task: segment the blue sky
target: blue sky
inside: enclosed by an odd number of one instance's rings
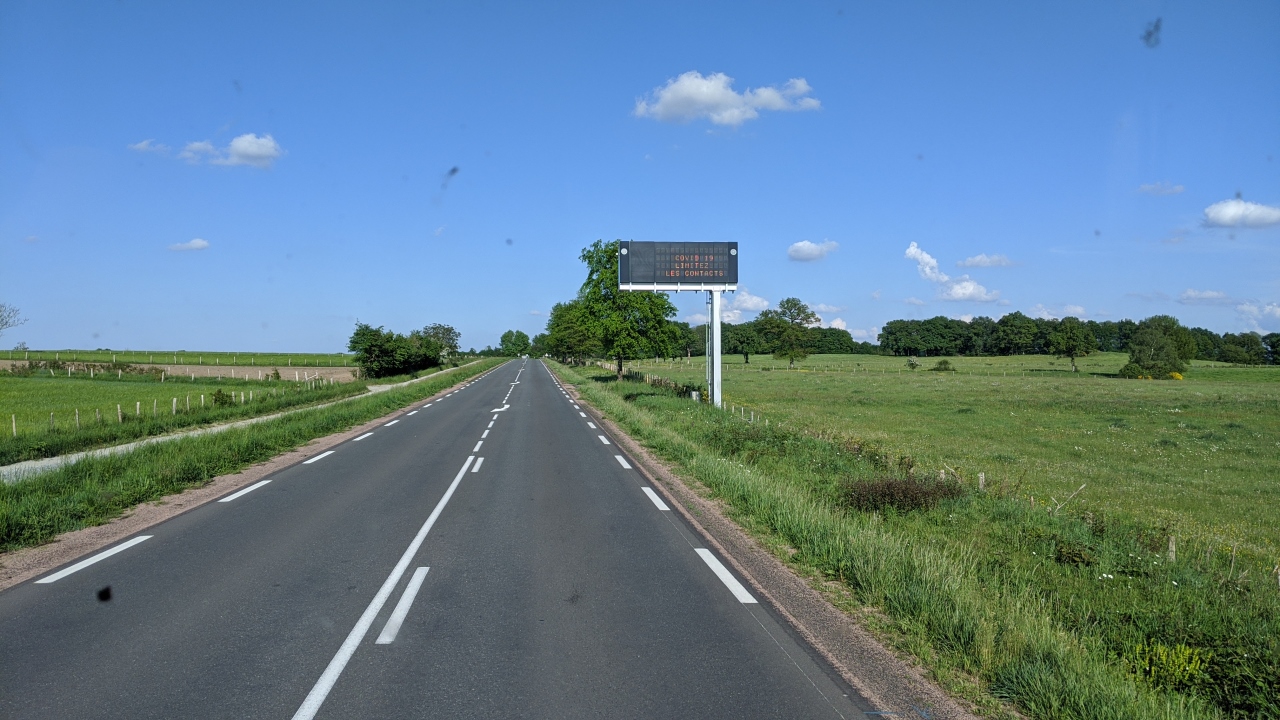
[[[505,329],[539,332],[553,303],[571,298],[585,275],[576,254],[596,239],[739,241],[743,292],[728,302],[742,320],[789,295],[819,307],[821,317],[865,340],[889,319],[1024,313],[1111,319],[1166,313],[1218,331],[1280,328],[1280,3],[1182,3],[641,3],[625,6],[600,3],[8,3],[0,4],[0,301],[19,306],[30,322],[0,337],[5,346],[335,351],[343,348],[356,319],[403,331],[437,321],[458,326],[464,347],[494,344]],[[682,319],[702,311],[701,296],[676,296]]]

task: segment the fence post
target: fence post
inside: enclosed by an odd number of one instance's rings
[[[120,404],[117,404],[117,408],[118,422],[122,424],[123,420],[122,417],[122,409]]]

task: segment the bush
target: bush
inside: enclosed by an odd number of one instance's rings
[[[929,371],[951,372],[956,370],[947,359],[940,359]]]
[[[958,498],[965,493],[959,484],[942,482],[934,480],[924,481],[912,477],[902,478],[879,478],[867,481],[849,482],[845,489],[845,500],[849,506],[860,511],[873,512],[891,508],[899,512],[926,509],[936,506],[941,500]]]
[[[228,393],[221,389],[218,389],[213,393],[212,398],[213,405],[216,407],[221,406],[228,406],[235,403],[235,393]]]

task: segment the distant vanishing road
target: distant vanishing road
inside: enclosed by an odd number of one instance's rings
[[[438,401],[420,403],[387,425],[89,556],[0,593],[0,718],[863,718],[864,701],[757,599],[632,466],[634,462],[568,397],[540,361],[516,359]],[[99,602],[98,591],[108,585],[112,599]]]

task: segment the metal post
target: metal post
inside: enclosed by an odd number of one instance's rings
[[[712,304],[711,291],[708,290],[706,300],[706,324],[704,330],[704,349],[705,371],[705,379],[708,389],[707,394],[709,399],[714,398],[712,371],[712,347],[711,324]]]
[[[722,372],[721,349],[721,291],[710,291],[712,308],[711,317],[712,357],[711,364],[713,379],[711,386],[713,404],[718,408],[722,406]]]

